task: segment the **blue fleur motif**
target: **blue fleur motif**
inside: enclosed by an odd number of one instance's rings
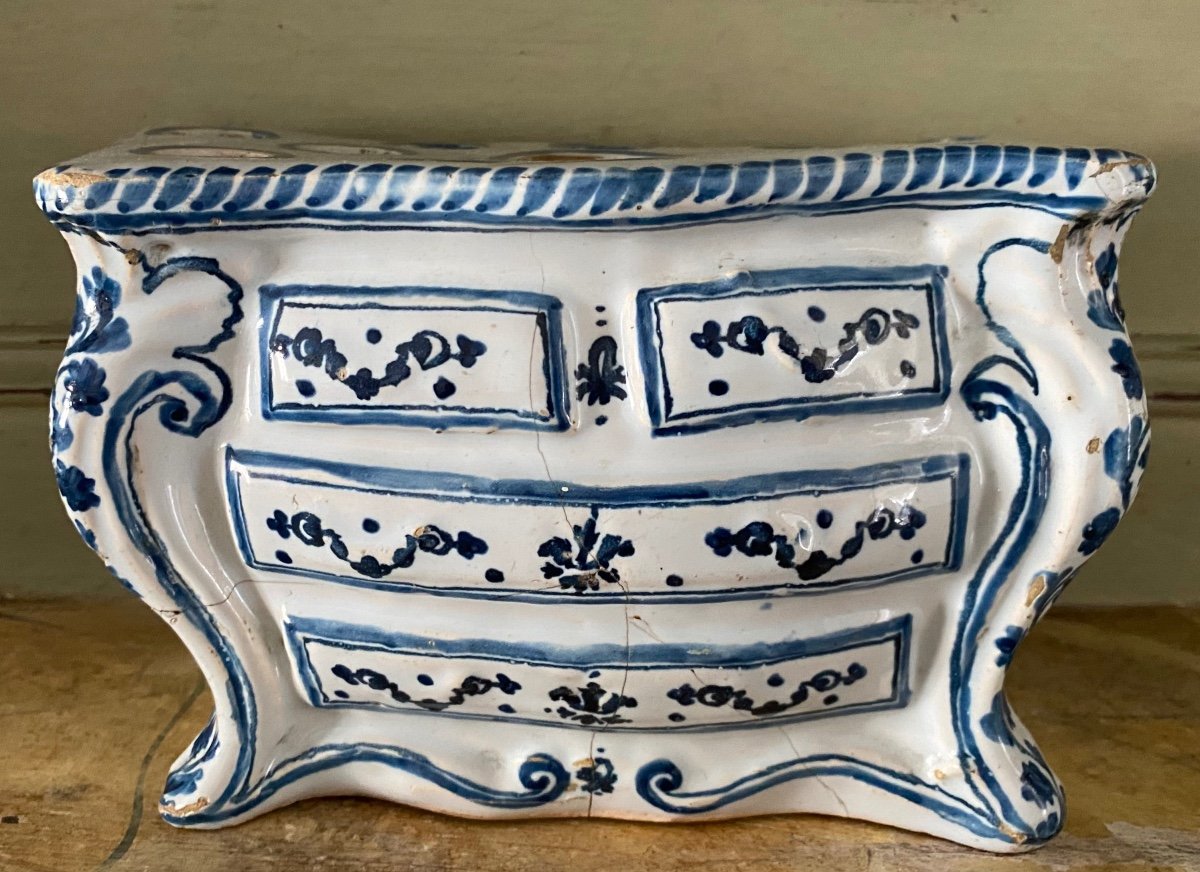
[[[102,412],[102,405],[109,397],[109,391],[104,386],[106,372],[92,358],[84,358],[80,360],[73,360],[67,363],[65,368],[66,374],[63,384],[69,395],[68,405],[76,412],[85,412],[93,416],[99,416]]]
[[[60,493],[71,510],[83,512],[100,504],[100,497],[94,493],[95,480],[85,475],[81,469],[75,466],[68,466],[60,460],[56,460],[56,477]]]
[[[1014,651],[1024,635],[1024,631],[1021,627],[1010,625],[1006,629],[1004,635],[995,641],[996,647],[1000,650],[995,662],[998,666],[1005,667],[1010,664]]]
[[[612,337],[603,336],[596,339],[590,348],[587,362],[579,364],[576,370],[577,388],[577,398],[581,400],[586,398],[588,405],[606,405],[613,400],[624,400],[628,395],[622,386],[626,381],[623,367],[618,364],[618,345]]]
[[[130,347],[130,339],[127,322],[122,318],[113,316],[121,298],[120,285],[98,267],[93,267],[90,274],[83,276],[81,294],[77,297],[71,332],[79,337],[65,350],[67,354],[83,352],[101,353],[120,350]]]
[[[1149,431],[1142,416],[1134,416],[1131,420],[1128,428],[1116,428],[1108,436],[1104,445],[1104,467],[1106,475],[1120,485],[1123,506],[1127,508],[1132,497],[1134,475],[1138,470],[1146,468],[1149,452]]]
[[[591,758],[589,765],[583,766],[576,771],[575,776],[580,782],[580,790],[591,794],[612,793],[617,780],[617,776],[612,761],[607,758],[598,756]]]
[[[541,568],[545,579],[557,578],[562,589],[582,593],[587,590],[598,590],[601,582],[620,584],[620,571],[613,563],[619,558],[632,556],[635,552],[635,543],[616,534],[601,532],[598,527],[598,507],[593,506],[584,525],[573,525],[573,541],[559,536],[547,540],[540,545],[537,552],[539,557],[548,558]]]
[[[1143,395],[1143,385],[1139,368],[1129,343],[1122,339],[1113,339],[1109,349],[1109,354],[1114,363],[1111,369],[1121,377],[1125,394],[1130,399],[1141,399]]]
[[[1078,548],[1079,553],[1086,555],[1091,555],[1099,548],[1115,528],[1121,517],[1121,511],[1115,507],[1110,507],[1100,513],[1088,524],[1084,527],[1082,540]]]

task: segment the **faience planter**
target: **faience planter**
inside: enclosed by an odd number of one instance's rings
[[[952,144],[858,150],[701,153],[519,148],[389,147],[262,132],[166,128],[43,173],[34,183],[39,206],[64,235],[80,268],[78,308],[52,399],[52,440],[59,487],[77,530],[120,580],[170,622],[205,672],[217,711],[170,773],[160,810],[171,824],[220,827],[312,795],[361,793],[470,817],[600,816],[665,822],[791,811],[854,816],[1003,852],[1046,841],[1063,825],[1063,791],[1001,690],[1014,647],[1128,509],[1147,457],[1146,402],[1117,297],[1117,248],[1155,180],[1148,161],[1122,151]]]

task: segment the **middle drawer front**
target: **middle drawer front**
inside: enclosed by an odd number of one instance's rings
[[[968,505],[969,461],[966,455],[948,454],[847,469],[795,471],[685,484],[603,487],[542,480],[504,479],[333,463],[258,452],[229,450],[226,461],[227,491],[242,559],[253,569],[389,590],[550,602],[569,596],[575,601],[730,599],[866,585],[952,572],[961,564]]]

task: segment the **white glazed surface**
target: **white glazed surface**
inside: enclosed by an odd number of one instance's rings
[[[169,129],[48,171],[34,183],[40,205],[65,235],[81,271],[79,313],[53,397],[52,427],[60,489],[80,531],[118,577],[171,623],[200,663],[217,699],[213,724],[175,764],[161,807],[169,822],[202,827],[235,822],[307,796],[357,792],[467,816],[597,816],[666,820],[802,811],[866,818],[1004,852],[1044,843],[1063,824],[1062,790],[1000,690],[1012,649],[1117,521],[1136,491],[1148,443],[1144,397],[1116,299],[1116,256],[1126,225],[1154,184],[1149,162],[1123,152],[950,145],[828,152],[622,153],[508,146],[477,150],[338,144],[297,135]]]

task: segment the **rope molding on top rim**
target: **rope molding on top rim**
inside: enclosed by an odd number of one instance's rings
[[[949,144],[794,156],[719,163],[688,163],[641,157],[615,165],[557,154],[560,163],[443,164],[430,161],[406,163],[326,164],[285,161],[241,166],[133,166],[139,156],[129,153],[130,164],[97,172],[67,163],[36,177],[34,187],[39,206],[56,223],[104,232],[321,223],[333,225],[405,225],[438,223],[484,226],[627,227],[683,223],[788,212],[841,212],[906,205],[962,208],[990,204],[1025,205],[1065,217],[1129,206],[1148,196],[1156,180],[1151,162],[1133,153],[1112,149]],[[1117,172],[1112,184],[1096,177]]]

